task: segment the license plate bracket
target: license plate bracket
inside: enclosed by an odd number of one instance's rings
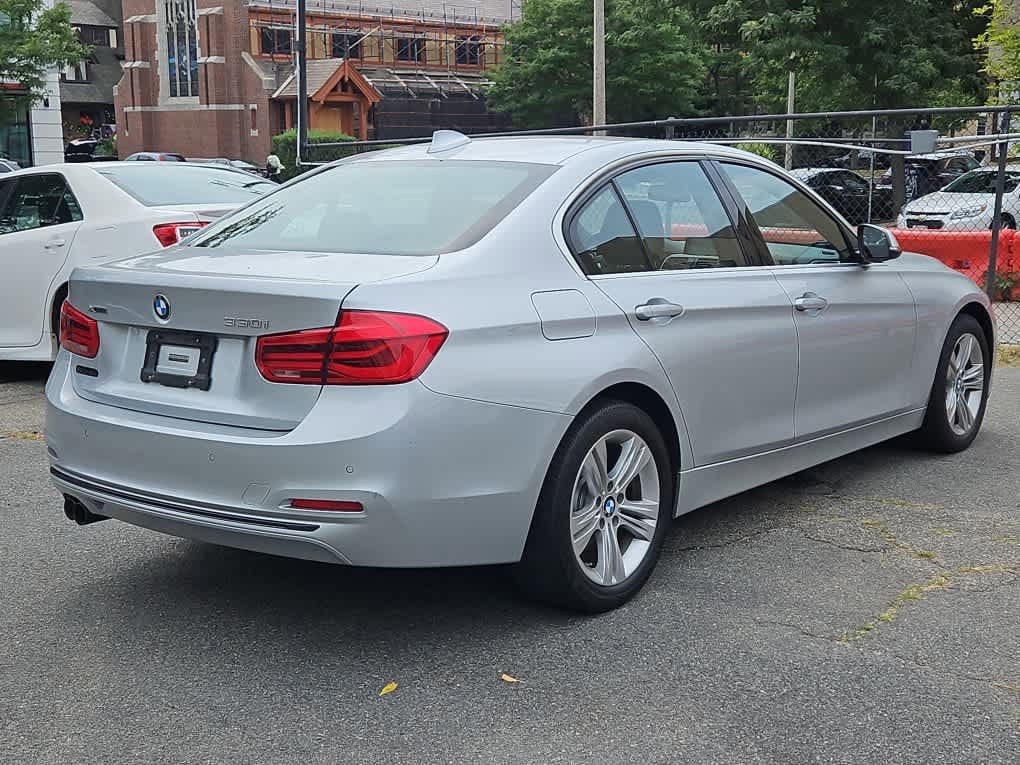
[[[218,340],[217,336],[209,334],[152,329],[147,333],[145,359],[140,375],[141,381],[145,383],[152,382],[170,387],[208,390],[211,386],[211,367]],[[170,371],[179,365],[180,372]],[[197,351],[198,359],[193,357]]]

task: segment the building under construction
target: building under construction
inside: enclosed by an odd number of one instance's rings
[[[120,150],[182,151],[189,156],[229,156],[263,162],[272,136],[294,126],[298,99],[295,71],[296,0],[125,0],[125,73],[117,97]],[[485,108],[486,70],[502,60],[503,26],[519,12],[518,0],[459,0],[455,5],[429,0],[393,0],[391,5],[307,0],[306,17],[308,60],[307,94],[310,129],[345,133],[362,139],[392,139],[426,134],[441,126],[474,133],[508,128],[510,120]]]

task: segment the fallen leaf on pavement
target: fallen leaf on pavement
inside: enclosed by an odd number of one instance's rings
[[[396,682],[391,681],[384,686],[378,695],[383,696],[391,693],[397,689],[398,685]]]
[[[523,681],[516,678],[505,673],[501,674],[501,678],[504,682],[512,684],[523,683]]]

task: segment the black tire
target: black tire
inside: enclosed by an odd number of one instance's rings
[[[60,326],[60,314],[62,305],[68,294],[68,287],[65,283],[56,291],[51,309],[51,319],[50,330],[53,335],[59,338]]]
[[[522,559],[514,570],[514,577],[520,588],[536,599],[588,613],[598,613],[613,609],[628,601],[644,584],[654,568],[671,521],[674,504],[674,474],[667,446],[657,426],[648,414],[632,404],[618,401],[605,401],[582,413],[565,435],[553,458],[541,490]],[[656,526],[644,557],[631,574],[618,584],[604,585],[592,581],[582,570],[573,550],[570,527],[571,497],[582,463],[596,442],[617,430],[629,430],[645,441],[654,460],[659,486],[659,506]]]
[[[989,388],[988,382],[991,365],[991,354],[987,339],[979,322],[970,314],[961,314],[954,321],[947,334],[936,371],[923,424],[917,435],[916,443],[924,449],[944,453],[955,453],[968,448],[980,430],[986,407]],[[971,427],[964,433],[957,432],[950,422],[946,401],[950,360],[959,339],[966,334],[974,335],[981,349],[983,369],[983,388],[978,409]]]
[[[1016,222],[1014,218],[1008,214],[1003,214],[1001,217],[1001,227],[1004,229],[1008,229],[1015,230],[1017,227]]]

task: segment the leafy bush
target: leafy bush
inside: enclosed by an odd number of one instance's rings
[[[296,166],[296,148],[297,138],[295,129],[291,129],[272,137],[272,150],[280,159],[284,166],[280,180],[288,180],[304,171]],[[358,147],[332,146],[318,148],[312,148],[305,159],[318,162],[332,161],[357,153]],[[355,138],[345,133],[313,130],[308,133],[308,145],[327,143],[353,142]]]
[[[100,140],[96,147],[94,155],[99,156],[118,157],[116,134],[114,136]]]
[[[778,162],[779,152],[776,144],[758,143],[742,143],[735,145],[734,148],[749,152],[774,162]]]

